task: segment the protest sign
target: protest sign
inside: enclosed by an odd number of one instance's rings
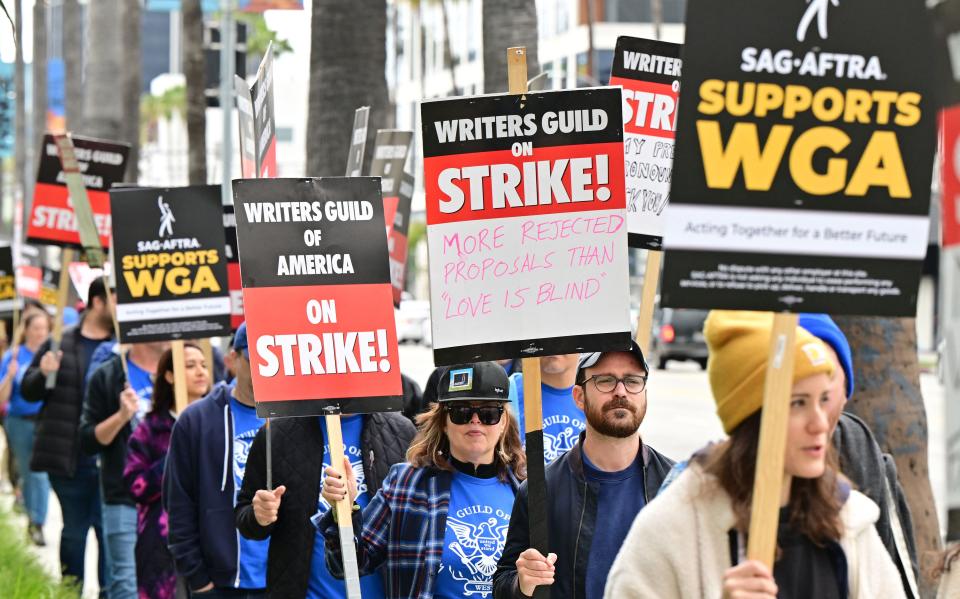
[[[680,58],[681,45],[667,42],[622,36],[617,39],[609,85],[622,85],[625,158],[625,182],[630,247],[661,250],[667,208],[669,203],[677,109],[682,62]]]
[[[43,141],[38,175],[27,233],[27,242],[78,247],[82,247],[74,206],[67,188],[67,177],[62,167],[54,137],[46,134]],[[123,180],[129,145],[81,137],[72,137],[75,153],[102,247],[108,247],[110,240],[110,215],[108,191],[113,183]]]
[[[695,2],[689,7],[670,210],[665,245],[669,251],[661,293],[664,306],[695,308],[737,308],[891,316],[914,316],[922,263],[928,242],[928,218],[936,123],[930,25],[922,2],[914,0],[879,7],[866,0],[849,0],[836,5],[824,1],[769,4],[753,0],[737,0],[725,3]]]
[[[257,169],[255,122],[253,103],[250,89],[244,79],[235,74],[234,81],[239,129],[239,146],[241,162],[241,177],[246,178],[256,177]]]
[[[12,249],[10,246],[0,246],[0,316],[6,317],[12,315],[14,311],[18,306],[18,297]]]
[[[236,330],[244,321],[243,298],[242,287],[240,275],[239,255],[237,245],[235,207],[231,205],[223,205],[223,220],[226,244],[225,249],[229,293],[231,304],[231,329]]]
[[[402,404],[397,341],[378,179],[370,177],[307,179],[247,179],[234,181],[237,232],[252,374],[258,412],[262,417],[312,415],[397,410]]]
[[[391,280],[393,291],[394,305],[399,308],[402,294],[405,288],[407,259],[408,255],[408,238],[413,191],[415,182],[412,174],[404,172],[402,176],[398,192],[398,201],[393,220],[393,225],[388,234],[388,244]]]
[[[364,156],[367,134],[367,128],[369,116],[369,107],[364,107],[356,108],[351,136],[351,142],[348,154],[345,176],[350,177],[360,176]]]
[[[120,326],[120,340],[124,343],[199,338],[230,334],[230,304],[224,248],[223,217],[219,185],[175,188],[117,189],[110,192],[113,221],[113,257],[117,283],[117,320]]]
[[[251,95],[254,99],[253,109],[254,121],[254,129],[257,166],[257,173],[260,178],[276,177],[277,173],[276,144],[276,137],[274,113],[273,76],[273,55],[271,41],[259,66],[255,84],[251,91]]]
[[[393,227],[399,201],[399,194],[404,172],[404,166],[406,162],[413,136],[413,131],[391,130],[378,130],[375,141],[373,156],[369,175],[381,178],[381,186],[384,208],[386,230],[388,238]]]
[[[960,245],[960,106],[953,106],[945,109],[941,112],[940,123],[941,138],[943,146],[941,150],[942,163],[940,171],[941,175],[941,198],[942,218],[941,223],[942,247],[947,248]]]
[[[434,355],[437,365],[521,356],[526,357],[629,347],[630,339],[627,234],[624,187],[621,94],[617,87],[511,95],[503,94],[422,102],[421,107]]]

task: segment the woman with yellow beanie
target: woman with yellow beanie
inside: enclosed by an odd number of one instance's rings
[[[899,575],[874,527],[880,511],[872,501],[852,488],[839,472],[829,437],[829,423],[824,406],[829,397],[833,364],[822,342],[798,327],[793,349],[795,361],[785,456],[777,559],[772,572],[759,562],[745,560],[765,377],[773,319],[771,313],[711,311],[703,330],[710,350],[708,373],[718,415],[730,438],[699,453],[677,481],[639,513],[610,571],[605,591],[606,599],[642,598],[675,599],[794,599],[899,599],[904,597]]]

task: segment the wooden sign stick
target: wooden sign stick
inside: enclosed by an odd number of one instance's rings
[[[656,301],[656,297],[662,262],[662,252],[655,250],[647,250],[647,259],[641,296],[641,300],[636,333],[636,340],[645,357],[648,353],[651,340],[652,322]]]
[[[529,527],[530,547],[538,550],[542,555],[547,556],[549,551],[549,542],[547,512],[547,498],[545,474],[543,431],[541,374],[539,358],[522,358],[524,394],[525,448],[527,459],[527,470]],[[527,88],[527,55],[525,47],[513,47],[507,49],[508,81],[509,93],[521,95],[520,103],[522,108]],[[537,586],[534,595],[537,599],[548,599],[551,593],[548,586]]]
[[[760,561],[772,569],[774,563],[783,477],[783,471],[794,362],[793,348],[798,322],[798,315],[781,313],[774,316],[768,365],[765,378],[761,426],[752,501],[748,549],[748,559]]]
[[[182,414],[189,402],[188,397],[187,390],[185,366],[185,351],[184,340],[172,340],[171,345],[173,363],[175,406],[177,414]]]
[[[352,522],[352,505],[348,492],[344,499],[335,503],[330,509],[334,509],[339,530],[342,557],[347,595],[347,599],[361,599],[361,591],[359,581],[359,575]],[[344,465],[345,454],[342,435],[340,414],[333,414],[324,416],[326,425],[331,464],[344,481],[347,480]]]
[[[62,338],[63,326],[63,315],[66,305],[68,297],[70,282],[68,269],[68,265],[72,262],[74,250],[69,247],[65,247],[61,253],[61,266],[57,299],[54,315],[53,326],[51,337],[50,351],[55,354],[59,351]],[[46,377],[45,386],[46,390],[52,390],[55,386],[57,372],[52,372]]]

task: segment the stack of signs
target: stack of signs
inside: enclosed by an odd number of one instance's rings
[[[399,307],[402,295],[405,288],[408,251],[408,238],[414,182],[414,177],[410,173],[404,172],[402,176],[398,194],[398,200],[397,209],[393,221],[393,226],[388,235],[388,240],[390,271],[395,306]]]
[[[698,0],[688,6],[687,34],[670,213],[665,241],[668,250],[662,293],[663,303],[674,307],[751,309],[898,316],[914,316],[921,267],[928,243],[928,216],[936,126],[933,77],[930,65],[933,37],[922,0],[878,4],[865,0],[771,3],[758,0],[734,0],[722,3]]]
[[[244,79],[235,74],[234,81],[239,129],[239,143],[241,162],[241,177],[246,178],[255,178],[258,172],[257,165],[255,125],[254,109],[250,89]]]
[[[273,81],[273,58],[272,43],[268,47],[263,59],[258,69],[256,82],[250,94],[254,101],[253,105],[255,146],[256,150],[257,173],[260,178],[277,177],[276,146],[276,136],[274,114]]]
[[[0,316],[6,316],[12,313],[17,306],[17,289],[12,250],[11,246],[2,246],[0,249]]]
[[[403,282],[406,254],[406,237],[410,212],[411,187],[405,201],[401,201],[401,194],[406,174],[403,169],[409,152],[413,136],[413,131],[389,130],[378,130],[376,138],[370,174],[381,178],[381,183],[388,248],[390,255],[391,280],[394,288],[394,303],[398,307],[403,287]]]
[[[223,222],[226,242],[225,249],[229,293],[231,302],[231,327],[234,331],[244,322],[243,298],[236,230],[236,220],[235,209],[233,205],[223,205]]]
[[[27,234],[27,242],[77,247],[82,247],[73,204],[67,189],[66,176],[62,168],[54,136],[45,134]],[[73,145],[102,246],[109,247],[111,226],[110,203],[108,191],[113,184],[123,179],[129,146],[81,137],[72,137]]]
[[[247,179],[234,181],[238,237],[251,369],[258,413],[261,417],[296,416],[399,410],[402,403],[398,352],[379,179],[369,177],[309,179]]]
[[[230,334],[230,305],[224,249],[223,216],[219,186],[195,186],[180,188],[124,189],[112,190],[110,195],[113,218],[113,257],[117,283],[117,317],[122,342],[127,343],[192,338],[203,338]]]
[[[618,37],[609,84],[622,86],[625,159],[625,171],[629,240],[632,247],[661,250],[666,217],[665,210],[669,202],[677,108],[682,63],[680,57],[681,45],[667,42],[628,37]]]
[[[434,353],[436,364],[629,348],[631,338],[621,93],[616,87],[581,90],[490,96],[423,102],[421,108]]]

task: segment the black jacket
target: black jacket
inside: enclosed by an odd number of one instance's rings
[[[34,448],[30,466],[31,470],[69,477],[74,475],[80,449],[78,427],[82,408],[84,379],[88,364],[82,346],[82,339],[79,326],[64,329],[61,344],[62,357],[54,389],[48,391],[44,388],[46,378],[40,370],[39,365],[43,356],[50,348],[50,339],[43,343],[36,353],[22,380],[21,391],[24,398],[29,401],[44,401],[44,405],[37,418]]]
[[[582,446],[585,433],[581,433],[579,442],[569,451],[548,466],[545,473],[548,502],[549,551],[557,554],[555,581],[551,587],[551,597],[559,599],[584,599],[587,568],[597,515],[598,489],[586,481],[583,471]],[[518,588],[516,562],[521,553],[530,547],[527,496],[527,482],[523,482],[516,497],[505,546],[493,578],[495,599],[515,599],[525,597]],[[641,447],[644,467],[644,485],[646,504],[655,498],[661,484],[675,463],[643,443]],[[616,525],[629,527],[631,522],[623,522]]]
[[[277,418],[271,422],[273,486],[286,485],[276,523],[263,528],[256,522],[251,501],[257,490],[266,489],[266,427],[257,434],[249,454],[242,487],[235,510],[236,524],[241,534],[247,538],[259,540],[270,537],[267,582],[271,597],[300,599],[306,595],[310,574],[312,553],[317,530],[309,520],[317,511],[324,442],[319,418]],[[399,413],[376,413],[364,416],[361,438],[362,455],[367,491],[371,497],[379,490],[391,466],[404,461],[406,451],[416,432],[411,422]]]
[[[98,441],[95,435],[96,426],[114,414],[120,407],[119,397],[126,381],[120,355],[114,355],[96,369],[90,376],[87,385],[79,427],[80,448],[89,455],[100,455],[100,475],[102,499],[105,504],[136,506],[128,486],[124,483],[123,476],[127,453],[128,440],[134,430],[131,422],[126,423],[119,431],[111,443],[105,446]]]

